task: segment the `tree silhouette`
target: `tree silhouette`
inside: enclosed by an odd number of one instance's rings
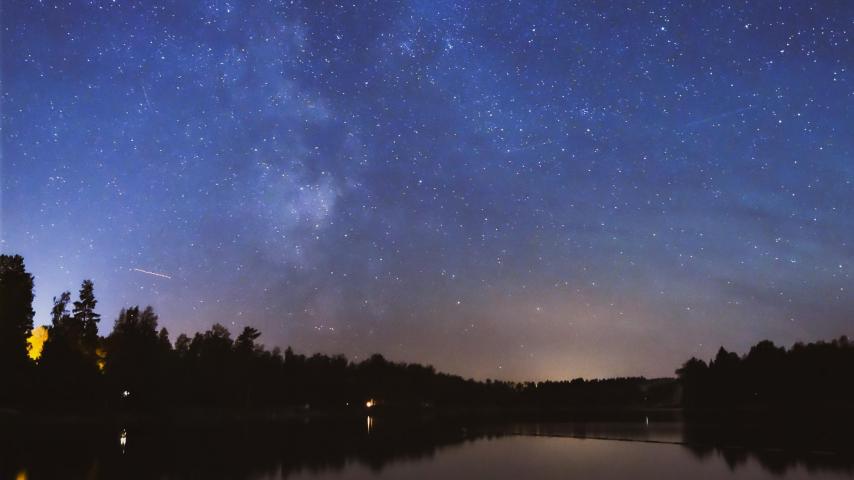
[[[854,345],[844,336],[830,342],[820,342],[805,344],[797,343],[789,351],[766,340],[756,343],[744,357],[720,348],[715,358],[708,364],[693,358],[676,371],[684,390],[684,405],[689,408],[746,409],[769,411],[775,409],[794,409],[806,412],[811,409],[849,409],[854,407],[854,383],[849,379],[854,378]]]
[[[59,298],[54,297],[54,304],[51,311],[51,324],[48,328],[48,337],[44,345],[42,355],[39,361],[39,372],[43,381],[41,385],[42,393],[41,400],[58,408],[77,409],[91,407],[97,393],[98,372],[94,351],[86,347],[84,323],[81,318],[70,314],[68,308],[70,301],[70,292],[63,292]]]
[[[26,271],[23,258],[18,255],[0,255],[0,402],[12,402],[21,397],[21,390],[31,363],[27,355],[28,348],[27,340],[32,331],[34,312],[32,308],[34,283],[33,276]]]
[[[251,356],[255,351],[256,347],[255,342],[262,334],[256,329],[247,325],[235,341],[235,351],[242,356]]]
[[[161,394],[162,374],[163,339],[157,334],[158,318],[152,307],[148,306],[141,313],[138,305],[120,311],[112,332],[106,340],[107,352],[105,371],[110,388],[109,393],[111,400],[120,399],[126,404],[136,407],[152,406],[161,403],[163,399]]]
[[[94,295],[94,285],[92,281],[87,279],[83,281],[79,294],[79,300],[75,301],[72,313],[75,321],[82,326],[82,341],[89,354],[94,356],[98,341],[98,324],[100,320],[100,314],[95,312],[97,301]]]

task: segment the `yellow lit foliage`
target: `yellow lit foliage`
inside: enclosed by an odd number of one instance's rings
[[[98,347],[95,351],[97,358],[97,365],[100,371],[104,370],[106,362],[106,351],[102,348]]]
[[[46,326],[40,326],[33,329],[31,335],[28,339],[28,355],[33,360],[37,360],[40,358],[44,344],[48,338],[48,330]]]

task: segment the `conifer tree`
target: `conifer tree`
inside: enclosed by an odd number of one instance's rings
[[[94,283],[90,280],[84,280],[79,291],[79,300],[74,302],[74,307],[72,312],[75,322],[81,326],[82,330],[82,343],[88,354],[93,354],[97,346],[98,338],[98,324],[101,315],[95,312],[97,301],[94,295]]]

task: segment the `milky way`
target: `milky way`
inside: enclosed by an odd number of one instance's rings
[[[5,1],[2,10],[2,251],[23,254],[37,281],[36,323],[47,324],[51,297],[93,278],[106,334],[121,306],[151,303],[172,335],[206,329],[217,321],[234,330],[248,324],[263,330],[263,343],[361,358],[373,352],[479,378],[527,379],[640,374],[667,375],[691,354],[709,358],[721,344],[741,352],[763,337],[784,344],[854,333],[854,195],[854,2],[736,2],[718,8],[717,2],[396,2],[94,1]]]

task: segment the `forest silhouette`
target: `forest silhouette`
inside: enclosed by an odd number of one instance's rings
[[[624,378],[536,382],[478,381],[436,371],[432,366],[388,361],[378,354],[358,363],[339,355],[300,355],[289,348],[268,350],[259,341],[262,332],[247,326],[235,335],[219,323],[192,336],[181,334],[172,341],[152,308],[133,306],[121,309],[108,336],[98,336],[99,316],[94,283],[85,279],[74,301],[69,291],[55,297],[46,336],[37,359],[28,342],[33,334],[33,280],[20,256],[0,255],[0,393],[0,408],[97,414],[114,411],[151,412],[181,409],[196,411],[242,410],[345,411],[458,408],[479,409],[611,409],[683,407],[689,410],[790,409],[796,413],[818,408],[851,409],[854,398],[854,345],[845,336],[833,341],[794,345],[790,350],[762,340],[743,357],[722,348],[710,362],[692,358],[678,369],[676,379]]]

